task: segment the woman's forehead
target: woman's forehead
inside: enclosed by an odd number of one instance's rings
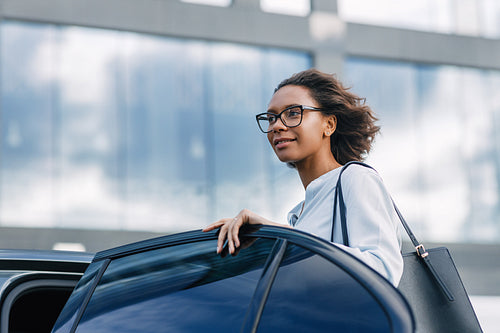
[[[317,106],[315,101],[312,97],[308,88],[301,86],[292,85],[288,85],[281,88],[275,92],[270,101],[268,105],[268,110],[280,110],[292,105],[300,105]]]

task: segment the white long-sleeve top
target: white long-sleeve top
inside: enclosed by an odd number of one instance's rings
[[[394,285],[398,286],[403,270],[403,261],[400,250],[401,244],[399,229],[400,222],[393,206],[391,198],[380,177],[374,170],[355,164],[346,169],[342,175],[342,189],[346,210],[347,229],[349,241],[349,246],[343,245],[339,207],[337,205],[333,238],[333,243],[361,260],[385,277]],[[305,199],[291,210],[288,215],[288,223],[297,229],[311,233],[317,236],[330,241],[333,216],[336,185],[341,168],[337,168],[317,178],[306,187]]]

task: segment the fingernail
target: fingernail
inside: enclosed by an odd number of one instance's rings
[[[220,253],[220,246],[217,246],[217,253]]]

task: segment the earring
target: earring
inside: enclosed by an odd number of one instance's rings
[[[330,134],[330,132],[326,132],[326,135],[329,136]]]

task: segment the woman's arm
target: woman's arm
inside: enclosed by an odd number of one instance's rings
[[[235,218],[225,218],[211,224],[204,228],[202,231],[207,232],[219,228],[220,230],[217,245],[217,253],[221,253],[223,246],[227,239],[229,252],[231,254],[235,253],[235,249],[240,246],[240,242],[238,235],[240,228],[245,224],[256,224],[289,227],[288,225],[281,224],[270,221],[247,209],[243,209]]]

